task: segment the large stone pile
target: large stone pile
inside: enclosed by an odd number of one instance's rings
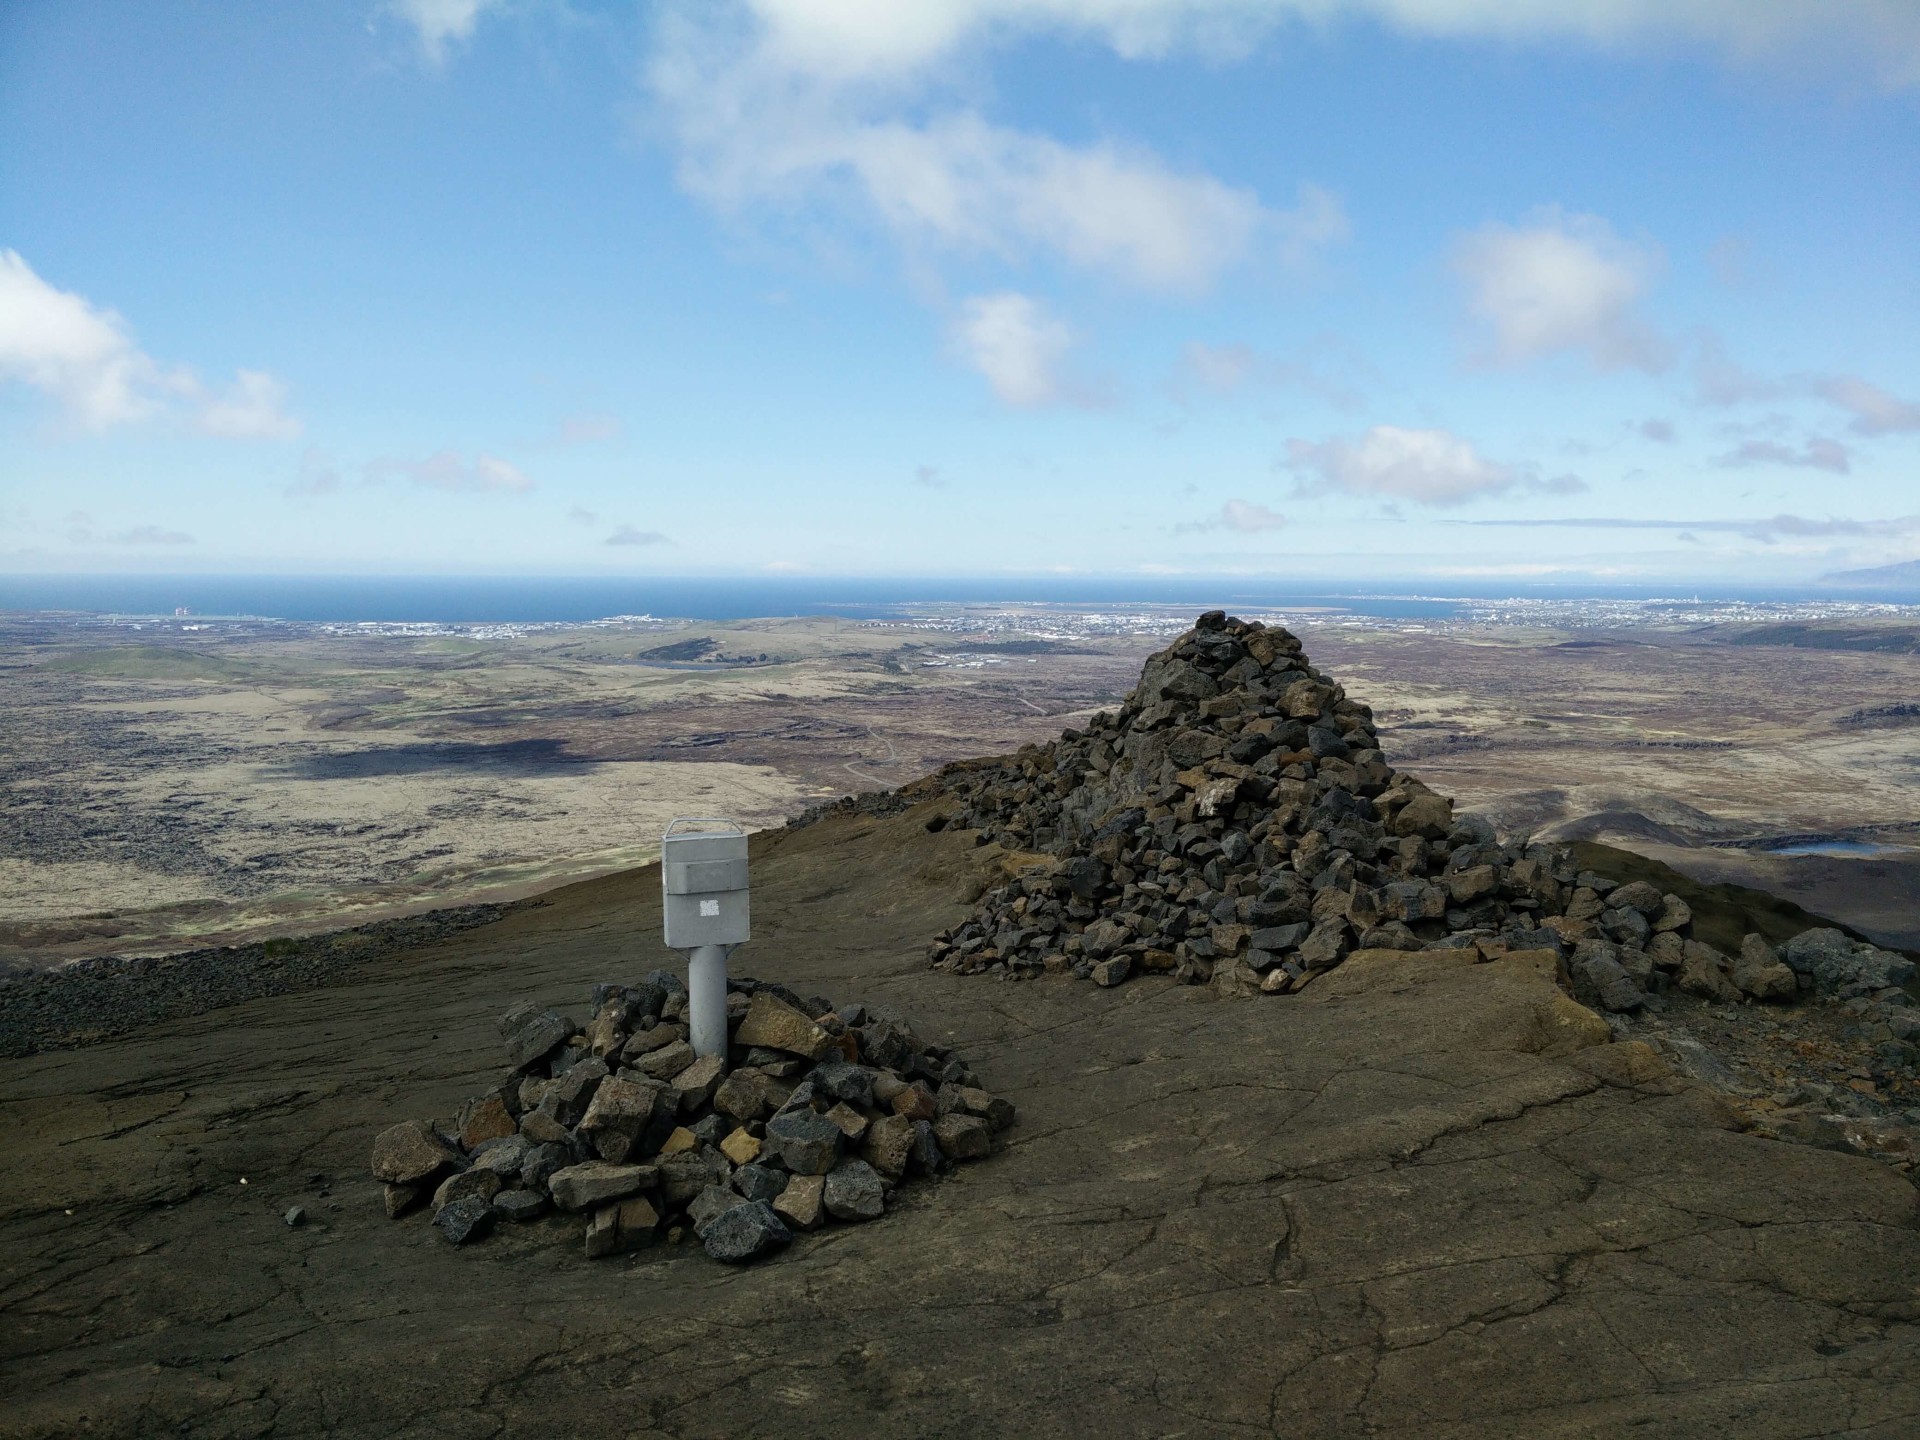
[[[1564,958],[1577,993],[1614,1011],[1630,1011],[1671,987],[1716,999],[1789,999],[1816,982],[1810,971],[1785,964],[1756,935],[1732,958],[1693,938],[1687,903],[1644,882],[1621,884],[1577,868],[1564,848],[1500,840],[1483,818],[1454,815],[1452,802],[1386,762],[1368,709],[1310,663],[1288,630],[1235,620],[1216,610],[1145,665],[1140,683],[1118,710],[1002,760],[951,766],[942,779],[962,804],[949,821],[1036,859],[981,899],[974,915],[931,945],[935,968],[1017,980],[1064,970],[1110,987],[1142,972],[1165,972],[1233,994],[1297,992],[1356,950],[1473,946],[1484,954],[1549,948]]]
[[[1014,1106],[982,1089],[967,1063],[941,1046],[923,1043],[903,1016],[881,1007],[806,999],[778,984],[729,981],[729,1055],[697,1058],[688,1042],[686,986],[672,972],[656,971],[634,986],[600,985],[592,993],[592,1020],[583,1027],[557,1011],[522,1004],[501,1019],[510,1070],[496,1086],[468,1101],[451,1123],[403,1122],[377,1136],[371,1164],[393,1218],[430,1199],[434,1223],[456,1245],[479,1238],[498,1220],[532,1221],[556,1209],[585,1216],[585,1248],[589,1258],[627,1251],[664,1233],[672,1239],[689,1228],[715,1259],[751,1260],[789,1243],[793,1230],[877,1218],[897,1185],[991,1153],[994,1135],[1014,1122]]]

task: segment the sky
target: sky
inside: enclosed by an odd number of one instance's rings
[[[0,571],[585,575],[1248,575],[1316,583],[1397,580],[1784,583],[1920,557],[1920,6],[1894,0],[718,0],[636,5],[576,0],[347,0],[298,6],[206,1],[0,4]]]

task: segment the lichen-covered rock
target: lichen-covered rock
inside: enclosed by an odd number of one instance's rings
[[[433,1223],[447,1240],[456,1245],[462,1245],[482,1237],[491,1229],[495,1216],[490,1199],[477,1195],[471,1195],[437,1209]]]
[[[800,1176],[824,1174],[831,1170],[839,1155],[844,1137],[840,1129],[825,1117],[810,1110],[779,1114],[767,1123],[765,1144],[768,1154],[790,1172]]]
[[[1644,983],[1628,973],[1620,961],[1621,950],[1607,941],[1588,940],[1579,943],[1570,965],[1577,995],[1614,1013],[1629,1012],[1643,1008],[1647,998]]]
[[[824,1177],[824,1207],[834,1218],[846,1221],[860,1221],[879,1217],[884,1211],[884,1187],[880,1175],[864,1160],[849,1158],[842,1161]]]
[[[1842,999],[1868,995],[1883,989],[1904,984],[1914,976],[1914,964],[1903,957],[1862,942],[1854,942],[1842,932],[1828,927],[1804,931],[1788,941],[1780,953],[1785,963],[1797,973],[1808,977],[1816,991]]]
[[[790,1243],[791,1234],[772,1207],[762,1202],[749,1202],[732,1207],[710,1225],[703,1239],[707,1255],[725,1263],[745,1263],[759,1258]]]
[[[735,1191],[749,1200],[775,1200],[794,1180],[808,1177],[792,1177],[781,1171],[757,1164],[740,1164],[731,1175],[730,1182]]]

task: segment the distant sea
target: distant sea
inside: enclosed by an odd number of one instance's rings
[[[1062,579],[468,577],[35,575],[0,577],[0,609],[168,616],[181,607],[198,616],[268,618],[304,622],[563,623],[639,614],[719,620],[816,615],[885,619],[936,604],[1027,603],[1101,609],[1156,605],[1191,609],[1328,609],[1373,617],[1444,618],[1460,613],[1463,601],[1508,599],[1620,601],[1670,599],[1791,603],[1834,598],[1916,605],[1920,591],[1701,587],[1678,585],[1631,587],[1384,582],[1348,587],[1228,578]]]

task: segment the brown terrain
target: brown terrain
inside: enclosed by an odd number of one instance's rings
[[[522,997],[570,1005],[590,983],[659,961],[657,881],[645,870],[571,886],[333,987],[230,1007],[93,1047],[0,1063],[8,1153],[0,1429],[10,1435],[750,1435],[1260,1434],[1909,1436],[1920,1419],[1920,1219],[1911,1182],[1878,1160],[1754,1135],[1720,1092],[1675,1074],[1643,1043],[1611,1043],[1607,1025],[1527,960],[1478,964],[1442,955],[1345,965],[1303,995],[1244,1003],[1152,978],[1107,992],[1063,976],[1017,986],[928,972],[925,937],[958,918],[994,857],[961,833],[927,834],[922,809],[879,821],[853,815],[755,839],[758,936],[735,967],[825,994],[890,1001],[964,1055],[1021,1116],[1001,1154],[904,1195],[882,1220],[802,1238],[780,1258],[739,1271],[671,1243],[594,1264],[582,1259],[577,1223],[543,1221],[455,1250],[421,1220],[387,1221],[365,1163],[372,1134],[406,1114],[447,1113],[499,1068],[494,1016]]]
[[[658,876],[647,866],[555,888],[455,931],[427,929],[287,992],[170,1017],[87,1045],[0,1060],[0,1111],[13,1179],[0,1202],[0,1434],[497,1435],[600,1432],[655,1436],[1080,1434],[1901,1436],[1920,1428],[1920,1220],[1898,1095],[1877,1091],[1845,1006],[1720,1005],[1684,998],[1630,1026],[1575,1004],[1540,953],[1363,952],[1300,993],[1238,1001],[1151,975],[1108,991],[1060,974],[1018,984],[929,970],[926,949],[1014,859],[959,828],[927,829],[953,802],[939,797],[891,816],[848,812],[753,838],[756,937],[732,968],[830,997],[893,1004],[1019,1108],[999,1152],[941,1181],[907,1186],[882,1220],[805,1235],[777,1259],[734,1270],[669,1239],[623,1258],[585,1261],[577,1222],[542,1220],[456,1250],[418,1216],[389,1222],[366,1164],[373,1134],[410,1115],[446,1117],[501,1071],[496,1016],[521,999],[574,1008],[587,987],[673,962],[659,946]],[[1585,813],[1653,818],[1690,855],[1708,838],[1889,833],[1915,780],[1882,735],[1889,772],[1831,778],[1863,759],[1841,718],[1897,701],[1910,661],[1660,643],[1630,663],[1501,638],[1318,634],[1314,658],[1377,707],[1395,762],[1481,803],[1521,796],[1529,826],[1575,821],[1585,774],[1640,802]],[[1812,920],[1763,895],[1693,882],[1647,858],[1583,841],[1578,863],[1685,894],[1704,934],[1787,933]],[[1765,681],[1789,705],[1738,723],[1728,688]],[[1496,690],[1523,662],[1544,676],[1529,703]],[[1699,795],[1690,830],[1648,797]],[[1039,696],[996,678],[974,703]],[[1735,750],[1683,748],[1723,724]]]

